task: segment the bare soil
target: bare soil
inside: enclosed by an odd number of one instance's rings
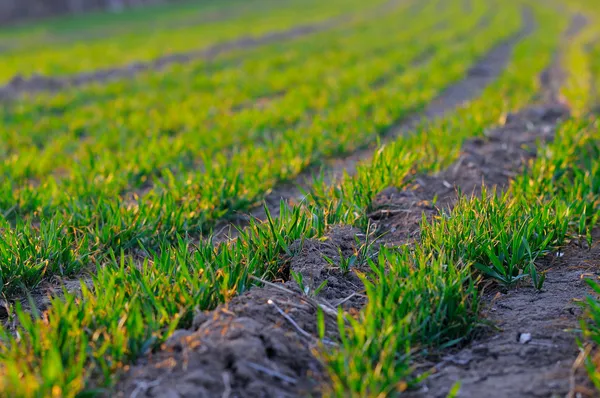
[[[341,302],[346,310],[359,309],[365,299],[360,293],[364,287],[354,272],[346,273],[330,265],[323,256],[339,259],[338,249],[346,256],[350,256],[356,248],[355,236],[360,240],[363,236],[360,231],[349,227],[338,227],[330,231],[324,240],[308,240],[294,245],[297,252],[289,261],[289,269],[302,274],[305,285],[313,291],[326,279],[328,285],[317,295],[303,293],[297,283],[292,280],[275,285],[252,289],[213,311],[200,313],[195,317],[192,329],[176,331],[159,352],[141,360],[127,373],[117,388],[118,396],[157,397],[292,397],[318,394],[318,386],[325,381],[322,366],[314,354],[319,342],[317,326],[317,306],[326,310],[326,343],[337,340],[335,309]]]

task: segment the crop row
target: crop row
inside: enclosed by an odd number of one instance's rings
[[[556,250],[570,240],[585,241],[593,245],[592,233],[600,217],[600,127],[595,117],[586,116],[594,104],[580,98],[590,98],[597,71],[593,55],[580,49],[566,47],[564,63],[570,66],[564,92],[576,117],[562,124],[553,142],[538,149],[538,159],[531,163],[526,171],[515,178],[508,191],[500,195],[484,191],[481,197],[461,197],[453,210],[421,225],[421,241],[410,251],[392,252],[384,250],[377,261],[371,265],[374,275],[367,284],[368,304],[361,317],[348,327],[342,327],[342,349],[325,354],[333,382],[330,394],[347,397],[350,390],[355,396],[377,396],[400,392],[419,380],[412,374],[411,361],[417,352],[463,341],[477,322],[479,276],[491,277],[509,286],[525,275],[540,289],[544,277],[535,270],[536,259]],[[587,369],[596,386],[600,388],[597,346],[600,342],[600,303],[591,295],[587,302],[587,322],[582,323],[585,337],[590,344],[584,348]],[[469,126],[469,116],[494,114],[513,93],[507,90],[508,97],[496,96],[490,89],[479,104],[475,102],[468,108],[469,114],[450,121],[436,141],[452,148],[452,141],[443,135]],[[384,162],[368,168],[362,181],[337,191],[340,198],[347,198],[359,188],[368,193],[368,181],[376,180],[389,165]],[[584,30],[570,45],[583,47],[591,34]],[[556,35],[549,18],[541,31]],[[522,69],[511,83],[528,78]],[[596,282],[590,282],[597,295],[600,289]],[[429,136],[437,136],[435,127],[428,130]],[[360,208],[369,204],[368,200],[353,208]],[[499,82],[510,88],[511,80]],[[581,80],[582,76],[592,75],[592,79]],[[474,123],[475,131],[484,126]],[[437,149],[446,154],[448,149],[443,147]],[[432,168],[436,171],[443,163]]]
[[[15,104],[3,113],[3,154],[5,159],[19,155],[19,162],[11,165],[6,175],[14,179],[44,177],[55,169],[73,166],[76,158],[80,163],[88,163],[87,152],[95,148],[96,152],[120,150],[117,155],[138,146],[139,139],[158,140],[188,133],[187,140],[200,136],[202,145],[217,152],[228,145],[251,143],[252,130],[270,120],[274,116],[270,112],[258,122],[248,123],[250,117],[259,117],[258,112],[243,112],[243,105],[265,97],[269,97],[288,89],[312,88],[315,82],[332,74],[345,62],[355,61],[359,57],[370,58],[372,51],[388,50],[392,44],[402,44],[420,32],[409,29],[406,37],[382,38],[382,28],[371,27],[360,39],[358,31],[346,38],[349,29],[336,30],[297,42],[273,46],[244,55],[243,59],[230,57],[213,65],[201,62],[160,73],[149,73],[135,80],[73,91],[67,95],[53,96],[29,102]],[[234,126],[218,125],[213,127],[227,128],[230,133],[225,138],[209,125],[223,119],[244,117],[246,131],[231,131]],[[390,24],[394,22],[406,23],[405,16],[394,14],[384,21]],[[367,39],[385,39],[380,45],[369,43]],[[307,99],[302,96],[294,101],[302,105]],[[339,84],[339,80],[332,78],[331,84]],[[21,129],[26,129],[27,134],[20,134]],[[307,103],[298,114],[304,113]],[[271,78],[277,71],[279,78]],[[354,46],[344,51],[352,42]],[[60,163],[55,165],[57,156]]]
[[[583,121],[580,125],[574,125],[564,144],[571,151],[571,158],[562,158],[562,165],[575,164],[582,168],[579,173],[570,172],[565,174],[567,178],[586,179],[591,186],[588,190],[580,189],[569,194],[587,197],[587,206],[585,210],[589,217],[595,217],[593,226],[597,227],[600,205],[598,194],[600,190],[600,175],[598,161],[600,157],[600,127],[598,123],[598,95],[600,88],[600,30],[598,26],[600,14],[594,1],[580,0],[570,5],[584,10],[587,21],[587,25],[571,55],[571,67],[576,66],[571,77],[571,90],[564,94],[579,105],[578,113]],[[600,391],[600,366],[598,350],[600,346],[600,301],[598,297],[600,289],[597,279],[587,280],[592,290],[583,304],[586,311],[581,323],[582,336],[580,340],[581,354],[577,361],[577,365],[583,364],[597,391]],[[555,170],[548,168],[548,172],[561,172],[560,167]],[[547,176],[547,185],[553,185],[553,181]],[[553,190],[559,190],[563,187],[558,186]],[[599,242],[591,241],[595,246]]]

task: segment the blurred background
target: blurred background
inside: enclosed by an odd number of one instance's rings
[[[59,15],[75,14],[92,11],[103,10],[118,12],[126,8],[163,3],[177,0],[0,0],[0,23],[4,24],[17,22],[29,19],[33,19]]]

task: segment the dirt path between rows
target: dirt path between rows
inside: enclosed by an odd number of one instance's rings
[[[400,120],[382,135],[382,143],[390,142],[402,135],[408,133],[424,120],[433,120],[445,116],[466,102],[480,95],[502,72],[508,63],[514,47],[519,41],[532,33],[535,28],[535,22],[529,9],[524,9],[523,14],[524,26],[521,31],[490,50],[472,67],[463,79],[451,85],[441,92],[422,112]],[[315,168],[309,168],[292,181],[279,184],[265,197],[264,201],[269,211],[274,217],[278,216],[281,201],[288,203],[300,202],[303,198],[303,192],[310,191],[312,176],[319,171]],[[357,151],[349,156],[328,160],[323,167],[323,171],[326,181],[330,183],[340,178],[345,172],[353,176],[359,163],[370,160],[375,150],[371,147]],[[237,235],[237,228],[241,228],[247,225],[250,219],[266,220],[266,213],[262,205],[246,215],[240,214],[237,220],[222,223],[215,228],[214,242],[220,242],[230,239],[234,239]]]
[[[94,83],[102,83],[125,78],[131,78],[143,72],[152,70],[159,71],[173,64],[183,64],[198,60],[211,60],[222,54],[236,50],[250,49],[286,40],[293,40],[305,36],[325,31],[341,25],[351,20],[353,14],[345,14],[319,22],[297,26],[286,30],[266,33],[257,37],[247,36],[228,41],[221,42],[199,50],[167,55],[147,62],[136,62],[120,67],[103,69],[66,76],[57,77],[38,75],[25,78],[21,76],[16,76],[9,82],[0,88],[0,101],[12,100],[26,93],[49,92],[56,92],[73,87]],[[371,11],[374,18],[387,12],[406,0],[388,0],[387,2]]]
[[[355,236],[363,237],[359,230],[348,227],[339,227],[330,231],[324,240],[309,240],[293,244],[295,255],[287,260],[288,269],[302,274],[304,283],[313,290],[327,279],[327,286],[317,297],[303,294],[297,283],[293,280],[260,288],[254,288],[213,311],[200,313],[195,317],[192,330],[177,330],[160,351],[140,360],[123,378],[112,394],[123,397],[294,397],[317,393],[319,384],[325,381],[323,367],[313,353],[319,343],[316,319],[317,307],[321,307],[331,314],[335,314],[337,304],[343,302],[344,309],[360,308],[365,299],[359,294],[363,284],[354,273],[345,274],[330,266],[323,256],[338,260],[338,248],[346,256],[350,256],[356,248]],[[334,316],[327,316],[327,342],[332,345],[337,338]]]

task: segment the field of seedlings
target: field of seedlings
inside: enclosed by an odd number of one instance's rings
[[[600,397],[600,0],[183,0],[115,13],[95,13],[28,22],[0,28],[0,396],[13,397],[400,397],[532,397]]]

